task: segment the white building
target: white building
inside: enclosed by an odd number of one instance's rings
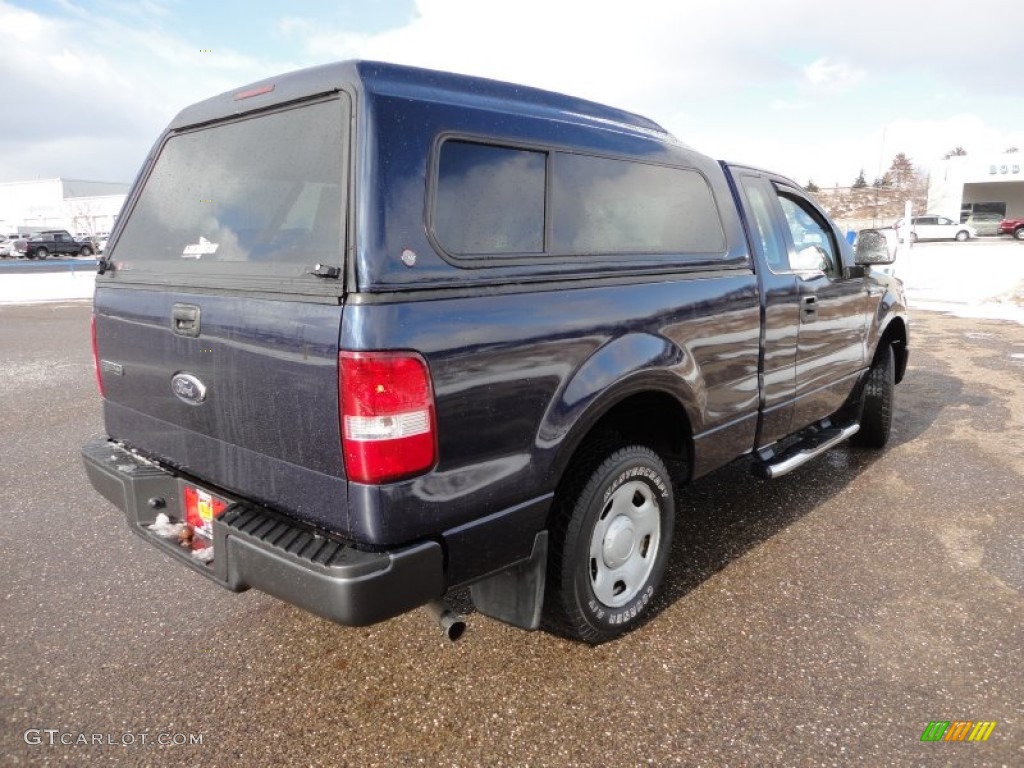
[[[129,191],[130,184],[118,182],[104,182],[57,178],[40,180],[0,183],[0,234],[38,231],[44,229],[65,229],[74,234],[92,234],[110,232]]]
[[[947,216],[954,221],[964,221],[971,214],[998,214],[1002,217],[1024,217],[1024,152],[1015,152],[989,155],[969,155],[953,157],[943,161],[933,168],[930,176],[928,198],[928,213]]]

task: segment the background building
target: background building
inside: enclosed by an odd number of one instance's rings
[[[94,181],[56,178],[40,180],[0,183],[0,233],[31,232],[46,229],[67,229],[71,234],[93,234],[110,232],[131,186],[127,183]]]
[[[1024,217],[1024,152],[1012,152],[992,155],[970,155],[950,157],[933,167],[929,184],[927,212],[946,216],[958,222],[982,215],[1017,218]]]

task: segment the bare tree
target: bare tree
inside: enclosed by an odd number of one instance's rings
[[[71,214],[73,234],[84,233],[90,237],[95,235],[95,216],[96,212],[91,201],[75,201],[71,210]]]

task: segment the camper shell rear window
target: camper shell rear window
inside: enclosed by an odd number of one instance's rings
[[[340,267],[344,250],[344,158],[347,142],[343,100],[335,98],[172,134],[165,140],[109,256],[120,272],[135,274],[149,272],[171,275],[283,278],[308,276],[317,263]]]

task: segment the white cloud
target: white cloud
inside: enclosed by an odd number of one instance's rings
[[[0,57],[0,68],[5,118],[0,124],[0,180],[59,176],[122,180],[131,180],[153,141],[172,116],[185,105],[265,75],[258,59],[232,52],[202,54],[191,44],[150,25],[132,26],[121,20],[92,14],[66,3],[71,17],[51,18],[0,1],[0,27],[4,32],[6,54]],[[14,104],[36,116],[31,121],[10,111]],[[159,14],[160,5],[151,3],[150,14]]]
[[[1024,126],[1016,130],[1004,131],[987,124],[982,118],[975,114],[959,114],[940,120],[925,120],[902,118],[884,125],[886,162],[902,147],[915,147],[913,153],[908,152],[917,167],[924,169],[932,167],[950,150],[959,145],[971,155],[987,155],[1000,152],[1011,146],[1024,146]]]
[[[607,102],[635,111],[663,104],[674,110],[672,100],[710,94],[741,81],[756,84],[791,71],[775,51],[756,45],[758,34],[750,28],[772,15],[767,9],[742,7],[749,23],[735,28],[728,14],[719,12],[718,6],[641,2],[642,11],[624,13],[621,2],[568,0],[554,3],[547,0],[523,0],[504,8],[472,0],[418,0],[416,16],[405,26],[369,36],[342,29],[332,29],[312,19],[287,17],[278,26],[289,39],[300,41],[309,60],[319,62],[351,57],[383,60],[502,79]]]
[[[769,105],[770,109],[779,112],[797,112],[810,109],[812,105],[810,101],[803,100],[773,99]]]
[[[275,21],[257,4],[237,11],[277,32],[272,44],[213,45],[214,53],[199,53],[195,44],[168,31],[165,20],[196,12],[185,4],[158,0],[77,5],[61,0],[67,15],[57,18],[27,11],[0,0],[0,23],[7,53],[0,58],[0,82],[5,102],[31,104],[46,100],[63,105],[73,119],[0,122],[0,179],[41,175],[94,176],[128,180],[169,118],[189,103],[289,69],[348,58],[373,58],[504,79],[602,101],[650,116],[702,151],[779,169],[803,181],[811,174],[824,183],[848,183],[862,166],[871,177],[878,160],[882,124],[888,125],[885,154],[905,151],[922,164],[953,147],[1005,143],[1015,114],[1024,125],[1024,101],[1007,88],[1006,74],[1024,69],[1024,46],[1019,45],[1019,30],[1024,28],[1024,5],[1017,0],[992,0],[985,13],[1000,21],[965,33],[961,5],[949,0],[933,0],[926,15],[911,4],[864,0],[839,22],[834,4],[805,0],[686,2],[583,0],[521,0],[507,7],[470,0],[416,0],[414,14],[404,25],[377,33],[303,16],[303,4],[291,4],[288,15]],[[976,125],[951,118],[922,122],[922,114],[942,116],[942,108],[975,115]],[[907,83],[928,85],[914,92]]]
[[[827,57],[823,57],[814,61],[802,70],[807,83],[816,88],[831,91],[844,91],[858,86],[865,78],[865,72],[846,63],[832,60]]]

